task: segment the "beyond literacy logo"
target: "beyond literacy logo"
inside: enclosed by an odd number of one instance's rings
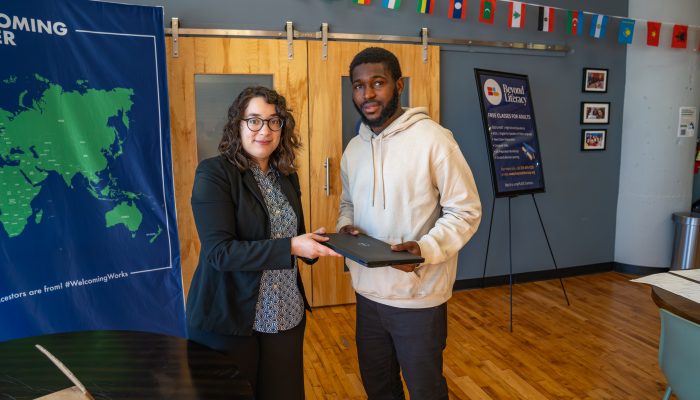
[[[495,106],[500,104],[503,98],[501,89],[498,83],[493,79],[487,79],[484,84],[484,93],[489,103]]]

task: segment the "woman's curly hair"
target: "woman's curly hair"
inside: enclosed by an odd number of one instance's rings
[[[295,163],[296,151],[302,147],[300,138],[295,131],[295,121],[290,109],[287,108],[286,99],[274,90],[260,86],[245,88],[233,102],[228,111],[228,119],[223,131],[223,135],[218,147],[219,152],[241,171],[249,169],[254,160],[243,148],[240,133],[241,122],[245,116],[245,112],[250,100],[256,97],[262,97],[267,103],[275,106],[276,114],[284,120],[279,145],[270,156],[269,164],[283,174],[288,175],[296,171],[297,167]]]

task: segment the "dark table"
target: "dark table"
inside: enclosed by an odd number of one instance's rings
[[[33,399],[72,386],[72,382],[42,353],[33,346],[39,343],[65,364],[79,379],[95,399],[253,399],[250,383],[240,377],[237,368],[224,356],[208,348],[181,338],[151,333],[124,331],[89,331],[57,334],[26,338],[0,343],[0,400],[11,399]]]
[[[652,285],[652,291],[651,296],[657,307],[665,309],[683,318],[700,324],[700,304],[691,300],[668,291]]]

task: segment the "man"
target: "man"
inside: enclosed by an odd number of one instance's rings
[[[369,399],[404,399],[400,373],[402,373],[412,399],[448,399],[448,389],[442,370],[442,353],[446,345],[447,327],[446,302],[451,296],[456,274],[458,252],[476,231],[481,218],[481,207],[473,176],[451,132],[430,119],[425,108],[401,109],[399,99],[404,87],[399,62],[391,52],[380,48],[367,48],[356,55],[349,68],[354,103],[362,119],[358,135],[350,141],[341,159],[342,195],[337,226],[339,232],[355,234],[361,232],[393,244],[392,249],[422,256],[426,261],[420,265],[400,265],[391,267],[367,268],[347,259],[357,297],[356,337],[361,375]]]

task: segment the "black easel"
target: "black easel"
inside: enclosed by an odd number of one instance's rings
[[[510,300],[510,332],[513,332],[513,319],[512,315],[513,309],[513,279],[512,256],[512,232],[511,209],[511,199],[518,196],[508,196],[508,231],[509,263],[509,278]],[[532,192],[531,194],[548,247],[551,256],[556,270],[559,276],[558,276],[567,305],[567,306],[571,306],[564,286],[562,277],[557,265],[551,246],[534,194]],[[482,287],[485,287],[485,279],[491,235],[496,196],[494,195],[492,204],[486,253],[482,278]]]

